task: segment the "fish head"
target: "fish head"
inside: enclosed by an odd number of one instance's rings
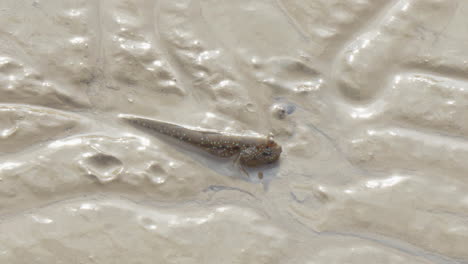
[[[253,167],[261,165],[270,164],[276,162],[279,158],[281,154],[282,150],[281,146],[274,141],[273,139],[269,138],[265,145],[263,144],[255,146],[243,153],[241,153],[241,163],[249,167]]]

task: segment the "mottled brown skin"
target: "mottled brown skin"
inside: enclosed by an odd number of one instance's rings
[[[282,149],[270,136],[266,137],[258,137],[237,135],[193,129],[191,129],[177,125],[152,119],[130,115],[120,115],[120,117],[129,122],[147,129],[164,134],[201,148],[210,153],[219,157],[230,157],[238,155],[237,160],[242,166],[253,167],[273,163],[279,159]]]
[[[240,153],[240,164],[250,167],[255,167],[260,165],[269,164],[276,162],[279,158],[282,151],[282,148],[275,142],[271,138],[267,138],[267,141],[257,145],[252,145],[241,150]]]

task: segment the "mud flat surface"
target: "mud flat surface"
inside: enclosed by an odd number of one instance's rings
[[[0,6],[0,263],[392,263],[468,263],[468,31],[468,1],[447,0],[239,0],[173,0],[33,1],[3,0]],[[218,159],[119,121],[118,114],[140,115],[185,125],[229,132],[272,133],[284,149],[279,163],[251,171],[249,179],[229,160]]]

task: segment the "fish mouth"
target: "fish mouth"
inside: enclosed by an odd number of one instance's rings
[[[282,152],[282,147],[278,145],[277,149],[278,157]]]

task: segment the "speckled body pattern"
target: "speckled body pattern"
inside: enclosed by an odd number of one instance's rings
[[[231,157],[237,155],[237,158],[241,165],[252,167],[273,163],[279,159],[282,149],[271,137],[259,137],[238,135],[187,128],[174,124],[146,118],[132,115],[120,115],[121,118],[131,123],[162,134],[175,138],[203,149],[208,152],[219,157]]]

